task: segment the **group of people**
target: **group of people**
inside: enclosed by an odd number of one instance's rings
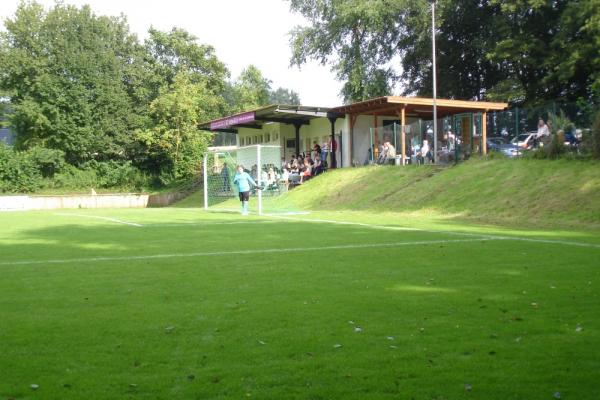
[[[288,180],[287,184],[289,184],[289,177],[295,175],[299,175],[299,182],[301,183],[313,176],[316,176],[322,173],[326,170],[326,162],[320,157],[314,158],[304,153],[302,153],[297,156],[293,154],[289,161],[282,159],[282,170],[285,176],[286,171],[288,175]]]
[[[379,150],[377,160],[376,159],[377,164],[393,164],[396,156],[396,152],[395,148],[389,141],[385,141],[382,145],[379,146]]]
[[[433,157],[432,153],[427,140],[423,140],[422,144],[415,143],[410,146],[410,149],[407,149],[407,153],[413,156],[416,162],[420,164],[430,163]],[[378,164],[393,164],[397,155],[395,147],[388,141],[386,141],[379,146],[375,161]],[[369,160],[371,158],[369,153]]]

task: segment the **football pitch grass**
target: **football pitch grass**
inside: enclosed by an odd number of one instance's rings
[[[53,212],[0,213],[0,399],[469,399],[597,399],[600,393],[600,235],[590,231],[537,231],[465,225],[431,218],[385,214],[321,212],[294,216],[241,216],[231,213],[208,213],[196,208],[127,210],[64,210]]]

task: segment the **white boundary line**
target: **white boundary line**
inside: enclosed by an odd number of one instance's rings
[[[478,238],[470,239],[442,240],[385,243],[346,245],[338,245],[315,247],[291,248],[277,248],[248,250],[230,251],[208,252],[184,253],[162,254],[134,256],[110,257],[95,257],[83,258],[61,259],[37,260],[29,260],[0,262],[0,266],[34,265],[41,264],[56,264],[79,263],[111,261],[125,261],[191,257],[224,256],[235,255],[269,254],[278,253],[301,252],[336,250],[344,250],[378,248],[385,248],[406,246],[468,242],[487,241],[500,239]]]
[[[214,222],[199,222],[165,223],[152,223],[144,224],[143,227],[159,228],[162,227],[179,227],[196,226],[200,227],[204,226],[227,225],[243,225],[264,224],[268,224],[279,223],[279,221],[267,220],[248,220],[248,221]]]
[[[376,225],[364,223],[332,220],[309,218],[298,218],[276,215],[268,215],[269,217],[289,220],[301,222],[329,223],[334,224],[359,226],[373,229],[377,229],[401,231],[417,231],[430,233],[445,234],[463,236],[485,238],[492,240],[509,240],[531,242],[535,243],[556,244],[593,248],[600,248],[600,244],[589,243],[557,240],[529,238],[513,236],[492,235],[483,233],[473,233],[452,231],[440,230],[430,230],[418,228],[402,227],[394,226]]]
[[[88,218],[97,219],[113,222],[120,224],[124,224],[126,225],[139,227],[143,227],[143,225],[137,223],[129,222],[113,218],[89,215],[80,214],[68,213],[55,213],[55,215],[64,216],[71,216],[84,218]]]

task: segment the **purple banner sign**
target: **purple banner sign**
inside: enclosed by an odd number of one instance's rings
[[[230,127],[236,125],[251,122],[255,120],[255,116],[254,112],[246,112],[246,113],[235,115],[211,122],[210,127],[211,130],[216,130]]]

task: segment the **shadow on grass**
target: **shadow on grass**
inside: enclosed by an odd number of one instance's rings
[[[397,232],[382,232],[376,236],[362,226],[345,226],[298,221],[280,221],[252,216],[244,218],[226,218],[224,216],[205,220],[172,221],[154,222],[139,226],[105,223],[92,219],[80,224],[67,223],[32,229],[17,230],[11,239],[0,241],[1,264],[17,263],[22,260],[53,260],[101,257],[114,258],[139,257],[157,254],[183,254],[209,252],[220,252],[227,253],[240,250],[271,249],[321,248],[327,246],[339,246],[364,245],[365,243],[378,244],[403,240],[423,240],[427,237],[421,233],[400,236]],[[309,250],[294,252],[293,258],[304,259],[314,253]]]

